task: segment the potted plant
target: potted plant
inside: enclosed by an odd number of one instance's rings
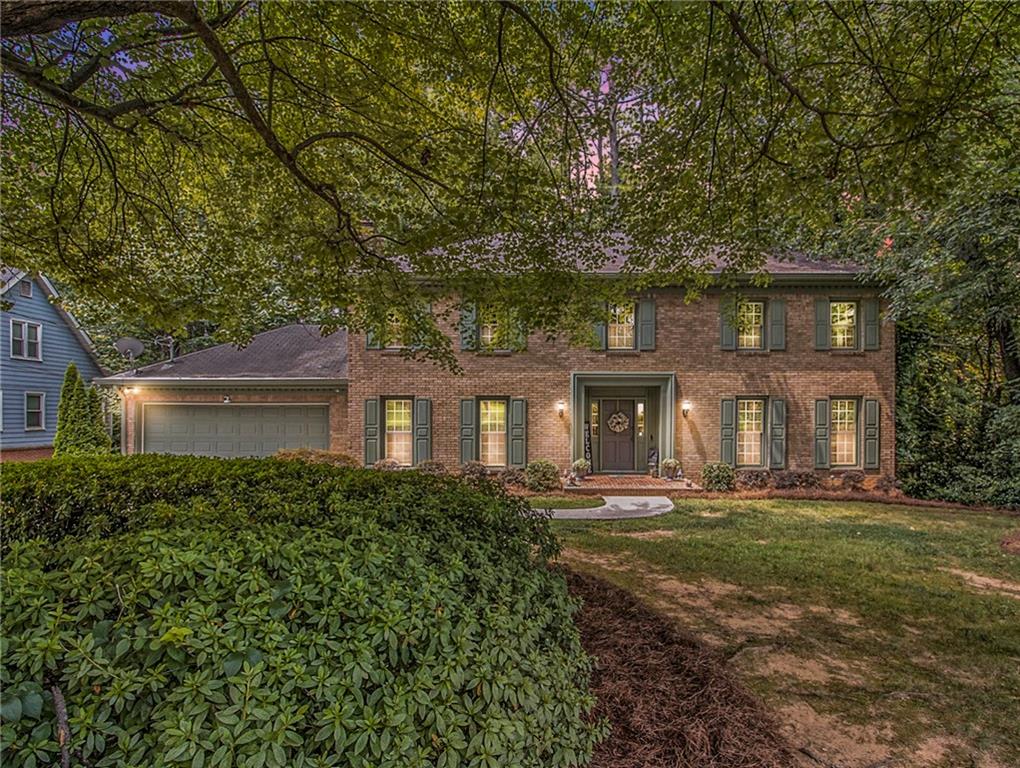
[[[678,479],[683,476],[680,463],[676,458],[666,458],[661,463],[661,470],[664,477],[668,480]]]
[[[584,478],[591,470],[591,462],[583,457],[574,461],[572,465],[572,473],[579,479]]]

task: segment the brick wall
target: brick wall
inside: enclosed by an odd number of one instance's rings
[[[894,473],[895,334],[893,324],[882,321],[879,350],[864,352],[815,351],[814,346],[814,299],[830,297],[862,298],[870,294],[857,287],[756,290],[753,294],[787,300],[786,350],[773,352],[721,351],[718,293],[686,305],[680,291],[663,291],[656,295],[656,350],[648,352],[591,351],[570,346],[563,340],[546,341],[539,333],[530,337],[527,351],[505,356],[458,352],[463,373],[457,377],[430,364],[406,360],[388,350],[367,350],[364,335],[350,334],[348,452],[363,459],[364,399],[383,396],[413,396],[433,399],[433,457],[455,467],[459,462],[459,399],[481,395],[523,397],[528,399],[528,459],[547,458],[566,468],[571,460],[570,413],[561,418],[556,414],[557,401],[570,402],[570,372],[675,372],[678,379],[674,452],[688,475],[696,475],[705,462],[720,459],[720,398],[744,395],[783,397],[787,400],[787,466],[792,469],[813,468],[814,399],[840,395],[878,399],[881,410],[880,473]],[[460,347],[454,319],[447,329],[456,350]],[[686,419],[681,415],[680,402],[688,399],[694,407]]]

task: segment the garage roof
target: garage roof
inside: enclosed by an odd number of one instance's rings
[[[225,380],[277,380],[294,382],[335,381],[346,380],[348,373],[348,341],[346,329],[341,329],[327,336],[322,335],[318,325],[292,324],[255,335],[247,346],[239,347],[229,343],[182,355],[173,360],[157,363],[98,380],[107,384],[127,384],[133,382],[191,382]]]

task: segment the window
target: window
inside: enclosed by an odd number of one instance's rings
[[[764,311],[765,305],[763,301],[747,301],[740,304],[738,312],[738,335],[737,344],[739,349],[764,349]]]
[[[402,465],[409,466],[413,463],[412,418],[413,401],[410,399],[387,399],[385,403],[385,434],[384,457],[390,459],[394,459]]]
[[[616,305],[610,308],[609,321],[607,327],[607,345],[609,349],[633,349],[635,345],[635,310],[634,305]]]
[[[593,439],[598,437],[599,421],[599,404],[597,400],[593,400],[591,404],[591,419],[590,421],[591,435]]]
[[[42,360],[41,347],[41,325],[24,321],[11,320],[11,357],[16,358],[38,360]]]
[[[26,279],[19,282],[19,292],[21,297],[27,298],[31,298],[33,294],[33,285],[31,281]]]
[[[640,401],[636,403],[636,427],[637,437],[643,437],[645,432],[646,419],[645,418],[645,403]]]
[[[830,302],[830,345],[832,349],[857,349],[857,302],[841,302]]]
[[[45,416],[44,411],[45,395],[42,393],[25,393],[25,430],[45,430]]]
[[[386,335],[385,346],[388,348],[400,348],[404,346],[404,325],[397,313],[392,311],[387,314]]]
[[[737,428],[736,465],[741,466],[763,466],[763,444],[765,403],[764,399],[743,399],[737,401]]]
[[[857,401],[853,399],[832,399],[830,403],[831,422],[830,445],[830,465],[835,466],[853,466],[857,464]]]
[[[505,466],[507,462],[507,404],[505,400],[480,400],[479,405],[479,420],[480,428],[479,451],[479,458],[482,463],[489,467]]]

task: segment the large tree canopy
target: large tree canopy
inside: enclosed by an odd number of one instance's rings
[[[974,3],[417,3],[280,3],[240,2],[8,2],[3,5],[3,260],[49,272],[86,296],[101,296],[167,330],[198,319],[215,321],[239,339],[270,315],[283,312],[336,325],[379,326],[391,310],[403,316],[419,353],[450,358],[423,305],[435,293],[451,292],[528,308],[521,316],[534,328],[578,333],[605,293],[667,280],[699,289],[717,259],[744,271],[767,249],[824,247],[862,261],[872,259],[891,235],[885,224],[951,205],[948,188],[986,161],[1016,168],[1020,9],[1010,4]],[[612,242],[628,245],[630,279],[610,283],[586,280]]]

